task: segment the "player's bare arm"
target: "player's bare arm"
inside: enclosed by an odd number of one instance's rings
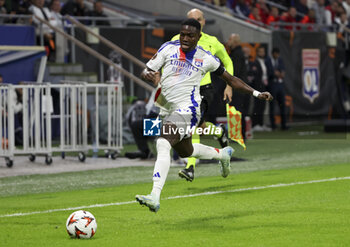
[[[234,76],[232,76],[228,73],[225,71],[220,77],[227,82],[227,84],[231,86],[234,90],[237,90],[242,93],[250,94],[262,100],[270,101],[273,99],[272,95],[268,92],[259,92],[255,90],[247,84],[240,79]]]
[[[146,81],[149,82],[153,83],[154,85],[158,85],[159,82],[161,77],[160,76],[160,72],[157,72],[152,70],[148,68],[146,68],[142,71],[141,76],[141,78]]]

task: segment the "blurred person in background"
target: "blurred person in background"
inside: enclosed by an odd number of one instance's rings
[[[335,13],[334,23],[333,24],[335,23],[336,19],[339,19],[341,14],[345,13],[346,14],[347,14],[346,10],[343,6],[342,4],[338,4],[338,7]],[[350,20],[350,19],[347,15],[347,19]]]
[[[280,110],[281,122],[281,130],[288,130],[286,123],[285,90],[285,68],[284,63],[280,55],[280,50],[277,48],[273,48],[272,52],[272,56],[266,58],[266,64],[268,68],[269,74],[269,81],[268,88],[273,97],[276,99]],[[269,112],[271,127],[273,130],[276,129],[275,116],[275,103],[270,102],[270,107]]]
[[[335,18],[335,22],[337,29],[338,46],[345,51],[345,54],[342,54],[344,65],[345,67],[348,66],[350,58],[350,24],[349,20],[345,11],[339,16],[340,17]]]
[[[349,20],[345,11],[343,11],[339,16],[335,18],[335,23],[337,27],[337,32],[341,33],[344,37],[347,31],[349,31]]]
[[[295,7],[290,7],[288,10],[288,12],[283,13],[280,19],[284,22],[287,23],[296,23],[297,21],[296,16],[297,18],[297,12]],[[285,26],[285,29],[289,30],[293,30],[295,28],[292,26]]]
[[[63,24],[63,19],[61,13],[60,14],[61,8],[61,4],[60,0],[51,0],[50,4],[49,2],[49,7],[52,18],[55,20],[56,26],[62,29],[63,29],[64,25]]]
[[[266,23],[267,18],[269,14],[269,9],[268,5],[267,5],[265,0],[257,0],[255,5],[259,10],[259,14],[261,18],[261,21],[264,23]]]
[[[261,68],[257,61],[253,57],[251,54],[251,48],[248,46],[244,46],[243,49],[247,74],[247,79],[246,83],[250,86],[254,88],[256,83],[261,80]],[[242,119],[242,133],[245,140],[250,137],[246,135],[248,131],[251,136],[252,132],[252,123],[251,118],[252,120],[251,107],[251,97],[245,97],[245,95],[242,95],[243,101],[243,105],[246,111],[246,116],[248,116],[250,121],[249,126],[246,125],[246,119]],[[243,133],[243,122],[244,123],[244,127],[245,129]]]
[[[71,16],[80,17],[87,16],[89,11],[84,2],[84,0],[68,0],[63,6],[61,12],[61,13],[63,16],[67,14]],[[81,21],[84,22],[86,21]]]
[[[52,24],[56,27],[60,29],[64,30],[67,25],[67,21],[63,18],[60,12],[61,10],[61,1],[59,0],[51,0],[49,4],[49,7],[51,15],[53,20],[51,23]],[[68,54],[69,53],[69,49],[68,40],[63,38],[63,36],[57,33],[56,40],[56,62],[64,62],[65,58]]]
[[[268,81],[269,75],[268,67],[266,65],[266,54],[265,47],[261,46],[260,45],[257,49],[257,58],[256,56],[257,64],[259,65],[261,73],[261,77],[256,79],[254,86],[258,91],[265,91],[268,85]],[[256,131],[269,131],[270,129],[264,125],[264,114],[266,103],[266,102],[259,101],[255,99],[254,100],[254,106],[252,120],[253,126],[253,130]]]
[[[46,21],[55,26],[56,25],[56,21],[55,20],[52,16],[50,10],[46,7],[44,7],[44,0],[32,0],[32,4],[29,9],[32,13],[34,15],[33,22],[33,23],[36,28],[36,33],[38,42],[36,43],[40,44],[40,39],[41,31],[43,34],[44,42],[44,46],[47,48],[48,58],[49,61],[54,61],[55,59],[55,34],[53,30],[48,26],[45,24],[41,24],[41,22],[36,18],[34,17],[36,16]]]
[[[5,5],[5,0],[0,0],[0,13],[3,14],[7,14],[8,11]]]
[[[8,13],[8,9],[7,11],[5,4],[5,0],[0,0],[0,14],[3,15]],[[0,24],[4,23],[6,21],[6,17],[0,17]]]
[[[10,1],[6,1],[6,3],[7,9],[9,14],[16,15],[14,14],[23,15],[30,15],[32,14],[29,8],[32,5],[31,0],[12,0]],[[12,23],[16,23],[32,25],[32,18],[25,18],[9,17],[8,21],[6,22]]]
[[[239,34],[231,34],[227,43],[231,60],[232,60],[234,68],[234,76],[235,76],[246,82],[247,80],[247,72],[246,57],[243,51],[241,44],[241,40]],[[238,93],[233,91],[232,96],[232,102],[229,104],[234,106],[237,110],[241,112],[242,121],[242,135],[245,140],[245,134],[246,126],[244,120],[248,113],[249,109],[249,103],[247,106],[246,102],[249,101],[250,97],[249,95],[238,95]]]
[[[229,16],[232,16],[233,12],[234,12],[231,6],[232,6],[230,2],[226,0],[213,0],[214,4],[220,8],[221,12]]]
[[[201,36],[198,42],[199,46],[203,47],[203,49],[209,51],[213,55],[219,58],[222,63],[229,74],[233,75],[233,66],[232,61],[227,52],[223,44],[219,42],[217,38],[213,36],[207,34],[202,31],[205,24],[205,20],[204,15],[202,11],[198,9],[191,9],[187,14],[187,18],[192,18],[198,21],[201,25]],[[216,130],[215,133],[221,133],[215,136],[219,142],[222,147],[226,147],[228,144],[227,132],[226,127],[222,124],[217,127],[214,123],[208,121],[210,116],[208,112],[209,106],[213,102],[214,94],[214,90],[212,85],[211,76],[208,72],[201,81],[200,86],[200,93],[203,98],[201,105],[201,112],[202,114],[201,121],[197,126],[203,128],[209,127]],[[189,158],[185,169],[179,171],[179,176],[186,179],[188,181],[192,181],[194,178],[194,173],[196,161],[196,158]],[[227,85],[224,91],[223,100],[226,101],[231,102],[232,98],[232,88]],[[200,143],[200,137],[195,133],[192,137],[192,143]],[[177,35],[172,38],[172,41],[179,40],[180,35]]]
[[[347,16],[347,18],[350,18],[350,0],[344,0],[342,3],[342,5],[344,8],[346,12]]]
[[[255,60],[251,54],[251,49],[248,47],[244,47],[243,50],[244,52],[247,69],[247,84],[254,88],[261,83],[261,81],[262,73],[260,64],[258,63],[256,59]],[[247,108],[249,109],[250,100],[249,98],[249,101],[245,102]]]
[[[249,16],[250,12],[249,6],[246,4],[245,0],[238,0],[234,8],[234,12],[241,17],[243,17],[244,18]]]
[[[89,11],[89,16],[96,17],[98,17],[107,18],[103,20],[92,20],[91,23],[92,25],[99,26],[110,26],[110,23],[108,19],[107,15],[104,14],[103,9],[103,5],[102,1],[98,0],[94,2],[93,9],[90,13]]]
[[[279,22],[280,20],[279,12],[277,7],[272,6],[270,10],[270,13],[268,17],[267,18],[266,23],[267,25],[271,25],[271,23],[275,22]],[[276,27],[279,26],[275,24],[274,26]]]
[[[307,15],[309,11],[309,9],[307,5],[307,0],[297,0],[295,4],[295,5],[297,12],[301,13],[302,14]]]
[[[330,25],[331,23],[331,15],[327,9],[326,11],[325,4],[325,0],[316,0],[312,5],[312,9],[316,10],[315,11],[316,19],[316,23],[320,25]]]
[[[334,23],[334,20],[338,13],[340,5],[339,4],[336,0],[334,0],[329,4],[331,5],[326,6],[325,9],[329,11],[331,20],[331,23]]]
[[[308,14],[303,17],[303,19],[299,22],[302,24],[314,24],[316,23],[315,10],[313,9],[309,9],[309,10]],[[307,30],[311,31],[315,28],[314,27],[310,25],[311,26],[306,26]]]
[[[254,21],[250,23],[257,24],[256,22],[262,22],[262,19],[260,15],[259,10],[258,8],[254,6],[251,11],[248,17],[248,19],[250,19],[246,21],[250,22],[249,20],[253,20]]]

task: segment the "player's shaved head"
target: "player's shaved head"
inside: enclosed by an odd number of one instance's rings
[[[205,24],[205,20],[203,12],[201,10],[194,8],[187,12],[187,18],[192,18],[198,21],[201,25],[201,30],[202,30]]]

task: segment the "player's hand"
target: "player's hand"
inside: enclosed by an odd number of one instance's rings
[[[156,87],[159,83],[161,79],[161,73],[159,72],[155,72],[155,77],[154,84]]]
[[[273,96],[268,92],[263,92],[259,94],[258,97],[260,100],[272,101],[273,100]]]
[[[154,85],[158,85],[158,84],[160,80],[160,72],[156,72],[148,70],[145,74],[144,77],[146,80],[154,83]]]
[[[224,96],[223,98],[224,102],[229,103],[232,101],[232,89],[231,87],[227,85],[224,91]]]

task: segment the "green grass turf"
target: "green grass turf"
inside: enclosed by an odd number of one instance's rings
[[[178,168],[171,168],[168,180],[163,191],[160,211],[155,214],[135,203],[123,205],[86,209],[95,215],[98,223],[97,233],[92,240],[71,240],[65,230],[65,220],[73,210],[13,217],[0,217],[1,246],[184,246],[350,246],[350,180],[343,180],[237,192],[231,192],[187,198],[165,199],[172,196],[185,195],[215,191],[229,191],[241,188],[252,188],[258,186],[350,176],[350,155],[349,138],[344,135],[319,133],[302,139],[294,137],[298,130],[283,134],[277,132],[257,135],[257,139],[247,142],[248,150],[244,151],[235,144],[235,156],[244,158],[248,161],[233,163],[233,173],[226,179],[220,178],[217,166],[212,164],[198,166],[195,180],[191,183],[180,180],[177,176]],[[76,207],[86,205],[134,201],[134,194],[147,194],[151,189],[152,167],[133,167],[71,173],[0,178],[0,215]]]
[[[226,193],[188,198],[181,198],[161,201],[161,210],[156,214],[150,212],[146,207],[142,207],[135,203],[124,205],[87,209],[96,216],[98,224],[97,235],[91,240],[71,240],[65,231],[65,221],[72,210],[16,217],[0,218],[0,229],[3,246],[171,246],[187,243],[191,246],[321,246],[348,246],[350,239],[349,219],[350,215],[350,180],[343,180],[276,188]],[[215,191],[225,191],[234,189],[328,178],[350,176],[349,164],[340,164],[288,169],[272,171],[271,170],[240,174],[224,179],[217,177],[208,177],[198,178],[194,183],[186,183],[181,180],[168,182],[164,190],[163,197]],[[1,198],[1,214],[62,208],[101,203],[132,201],[135,194],[149,192],[150,184],[129,185],[65,192],[48,193]]]

